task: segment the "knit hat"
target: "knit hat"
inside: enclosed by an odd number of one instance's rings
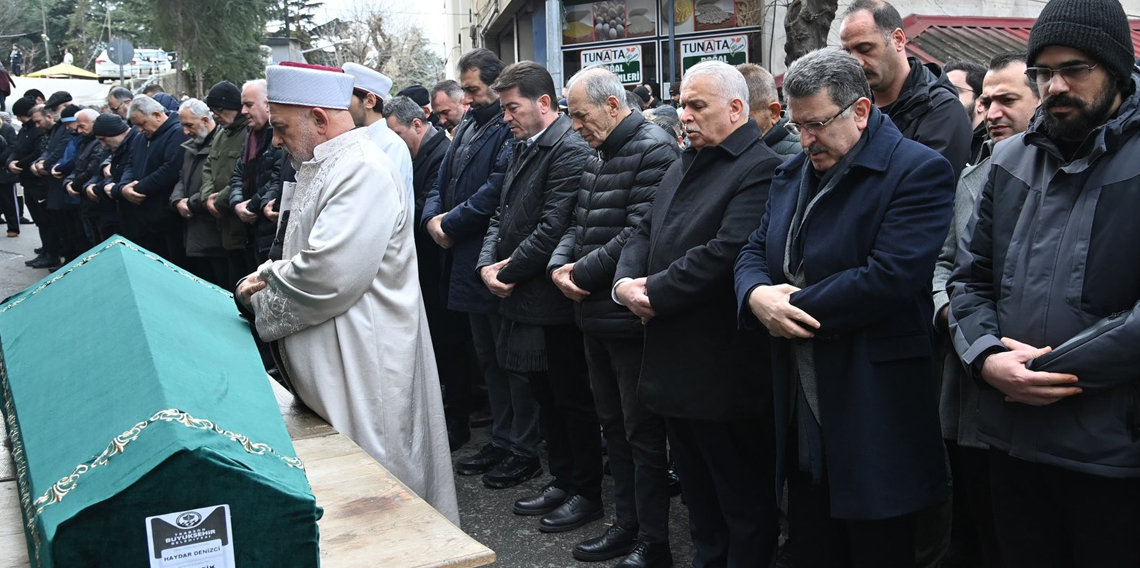
[[[241,99],[241,93],[238,87],[229,81],[223,80],[214,85],[210,90],[205,101],[208,107],[214,109],[239,110],[242,108]]]
[[[1129,83],[1136,59],[1128,19],[1119,0],[1051,0],[1042,10],[1031,30],[1029,38],[1027,64],[1033,67],[1039,54],[1048,46],[1064,46],[1079,50],[1099,61],[1123,86]]]
[[[21,117],[31,117],[31,111],[36,105],[35,99],[24,97],[15,101],[12,105],[12,112],[14,116]]]
[[[418,85],[414,85],[401,90],[398,94],[398,96],[406,96],[420,106],[428,106],[430,103],[429,91],[425,87]]]
[[[104,113],[98,116],[94,122],[92,130],[93,135],[99,137],[113,137],[123,133],[128,129],[127,123],[120,117],[116,114]]]
[[[73,122],[77,120],[75,116],[81,109],[79,106],[72,104],[66,107],[62,110],[60,114],[61,118],[61,122],[66,123]]]
[[[649,90],[642,86],[640,86],[631,91],[641,100],[645,103],[649,103],[650,99],[650,95]]]
[[[51,109],[61,104],[72,101],[72,95],[65,91],[57,91],[51,95],[51,97],[44,103],[46,108]]]

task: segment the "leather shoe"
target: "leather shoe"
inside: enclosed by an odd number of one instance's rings
[[[570,495],[565,491],[552,485],[547,485],[539,494],[517,500],[514,504],[512,510],[515,514],[527,516],[545,515],[553,511],[563,504]]]
[[[40,253],[34,258],[24,262],[25,266],[31,266],[34,264],[41,262],[51,257],[45,253]]]
[[[573,557],[580,561],[593,562],[607,560],[629,554],[636,544],[637,531],[615,524],[610,527],[600,536],[580,542],[572,550]]]
[[[668,543],[651,543],[639,541],[627,557],[613,568],[671,568],[674,563]]]
[[[539,530],[546,533],[571,531],[590,522],[602,519],[604,515],[602,500],[591,500],[579,495],[573,495],[555,510],[541,518]]]
[[[538,457],[530,458],[511,453],[511,454],[494,469],[483,476],[482,481],[485,486],[492,489],[502,489],[512,487],[542,474],[543,472],[540,461]]]
[[[504,448],[497,447],[490,443],[488,443],[477,453],[467,458],[462,459],[457,462],[455,470],[457,474],[466,476],[483,474],[492,470],[510,455],[510,451]]]
[[[43,269],[48,269],[57,268],[62,265],[58,257],[47,255],[42,261],[35,262],[30,265],[32,268]]]
[[[670,461],[667,471],[667,476],[668,482],[667,486],[670,497],[674,497],[682,493],[681,483],[674,463]]]

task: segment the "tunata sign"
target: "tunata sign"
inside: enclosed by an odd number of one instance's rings
[[[718,60],[734,66],[747,62],[748,40],[746,35],[732,35],[681,41],[682,74],[696,64],[706,60]]]
[[[642,82],[642,53],[640,45],[586,50],[581,51],[581,65],[583,69],[596,66],[602,66],[615,74],[623,84],[638,84]]]

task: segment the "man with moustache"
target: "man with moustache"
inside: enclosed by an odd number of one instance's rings
[[[960,360],[952,348],[943,361],[940,407],[943,435],[948,450],[954,484],[954,526],[949,554],[968,564],[995,567],[1000,564],[990,504],[988,469],[988,445],[978,440],[977,419],[978,387],[970,377],[964,376]],[[994,145],[1026,130],[1039,104],[1037,85],[1025,76],[1026,52],[1007,52],[993,56],[984,77],[979,97],[980,109],[989,138],[982,146],[978,163],[967,167],[959,178],[954,203],[954,218],[935,267],[933,282],[936,329],[948,340],[948,310],[950,302],[946,287],[955,262],[960,237],[964,234],[990,170],[990,158]]]
[[[787,127],[799,132],[804,153],[778,168],[763,219],[736,261],[736,289],[741,324],[752,329],[762,325],[772,337],[773,379],[779,482],[787,481],[792,564],[798,568],[917,567],[916,547],[922,516],[947,500],[949,486],[937,415],[937,380],[934,370],[930,276],[951,215],[953,176],[951,165],[935,151],[905,137],[870,100],[871,91],[857,60],[844,52],[826,48],[806,54],[790,66],[783,85],[792,118]]]
[[[1004,567],[1132,567],[1140,565],[1140,441],[1140,306],[1140,282],[1135,213],[1140,207],[1140,83],[1127,15],[1116,0],[1050,0],[1030,30],[1026,76],[1040,88],[1042,108],[1025,132],[995,146],[974,217],[964,236],[951,282],[950,328],[957,351],[980,388],[977,410],[979,440],[990,446],[989,467],[995,525]]]
[[[179,106],[179,121],[188,140],[181,145],[185,150],[180,179],[171,193],[170,205],[185,222],[184,242],[187,269],[197,276],[222,288],[229,288],[235,282],[230,280],[225,253],[222,244],[217,221],[205,208],[201,195],[203,170],[211,151],[211,145],[220,128],[213,119],[211,110],[205,102],[197,99],[188,99]]]
[[[779,530],[775,489],[768,348],[764,336],[752,330],[738,330],[732,281],[732,265],[751,232],[760,224],[772,176],[781,159],[762,141],[757,123],[749,118],[749,91],[741,72],[720,61],[704,61],[687,70],[681,87],[682,121],[692,143],[663,175],[654,202],[621,252],[612,293],[616,302],[625,306],[644,323],[644,354],[638,390],[639,400],[653,413],[664,416],[672,455],[689,509],[691,537],[696,549],[693,568],[724,566],[770,566],[774,561]]]

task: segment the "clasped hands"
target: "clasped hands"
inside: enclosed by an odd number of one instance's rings
[[[491,265],[482,267],[479,272],[484,283],[491,292],[491,293],[500,298],[506,298],[510,296],[515,286],[515,283],[505,283],[498,280],[498,275],[501,270],[508,265],[511,259],[507,258]]]

